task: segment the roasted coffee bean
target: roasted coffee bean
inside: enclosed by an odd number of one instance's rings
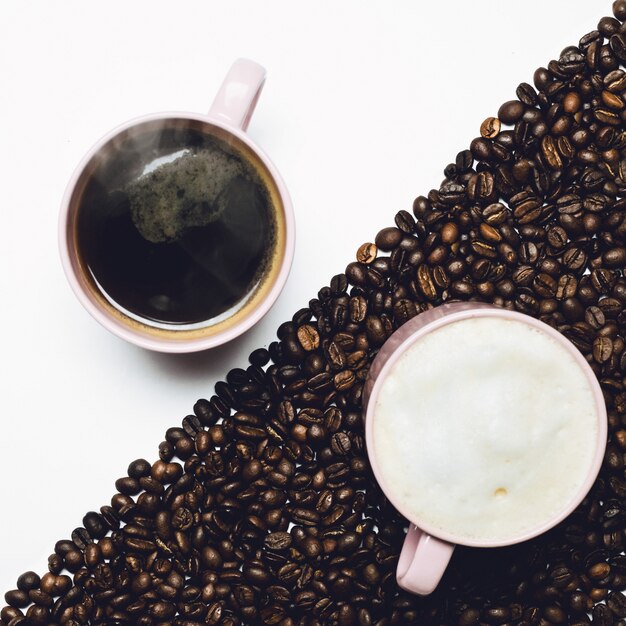
[[[280,551],[288,550],[290,547],[292,542],[291,535],[286,532],[279,531],[270,534],[266,536],[264,540],[264,544],[269,550]]]
[[[140,553],[153,551],[156,547],[154,542],[144,539],[133,537],[126,537],[124,540],[124,545],[129,549]]]
[[[459,235],[459,229],[457,225],[451,222],[447,222],[442,228],[440,233],[442,241],[447,244],[452,244],[458,239]]]
[[[565,250],[562,259],[564,267],[570,270],[579,270],[587,263],[587,256],[582,248],[574,245]]]
[[[542,208],[540,203],[536,199],[531,197],[523,200],[514,207],[513,214],[520,225],[528,224],[538,220],[541,216]]]
[[[525,109],[523,103],[515,100],[504,103],[500,108],[498,112],[498,117],[504,124],[513,124],[522,117]]]
[[[345,270],[345,274],[352,284],[360,286],[365,286],[366,282],[366,278],[365,265],[357,262],[352,262],[354,263],[349,263]]]
[[[42,626],[46,624],[50,623],[50,617],[49,612],[46,607],[33,605],[28,610],[26,613],[26,619],[25,624],[32,624],[38,626]]]
[[[343,417],[341,412],[338,408],[334,407],[330,407],[324,414],[324,424],[327,430],[331,433],[335,433],[341,428]]]
[[[521,83],[518,87],[516,91],[517,98],[523,103],[530,107],[535,105],[537,102],[537,94],[534,88],[530,84],[526,83]]]
[[[21,608],[25,607],[29,605],[31,601],[29,597],[29,592],[17,589],[6,592],[4,596],[5,602],[10,606],[17,608]]]
[[[493,198],[495,190],[495,180],[493,174],[488,171],[482,171],[477,176],[475,184],[475,197],[481,201],[487,201]]]
[[[356,377],[353,371],[347,370],[343,370],[335,375],[333,380],[335,387],[338,391],[344,391],[352,387],[356,381]]]
[[[494,117],[489,117],[481,124],[480,131],[481,136],[487,138],[491,139],[495,138],[500,133],[501,123],[499,119]]]
[[[593,356],[596,362],[603,363],[609,360],[613,352],[613,342],[609,337],[601,336],[597,336],[593,343]]]
[[[626,599],[622,593],[618,592],[613,592],[608,595],[607,600],[607,604],[609,608],[616,616],[621,618],[626,617]]]
[[[415,220],[408,211],[402,210],[396,214],[395,219],[396,226],[405,233],[410,234],[414,232],[415,226]]]
[[[563,274],[559,279],[557,286],[556,297],[559,300],[564,300],[572,297],[576,294],[577,290],[578,282],[574,276],[570,274]]]
[[[599,307],[595,306],[591,306],[586,310],[585,315],[585,321],[593,328],[597,330],[602,328],[606,322],[605,316],[603,312]]]
[[[349,437],[344,433],[340,432],[334,434],[331,439],[331,448],[335,454],[339,456],[343,456],[347,455],[350,451],[351,447],[351,442]]]
[[[541,145],[542,154],[549,167],[553,170],[560,170],[563,166],[563,162],[553,138],[549,135],[542,138]]]
[[[479,624],[480,620],[480,611],[476,609],[471,608],[467,608],[460,613],[458,622],[459,626],[474,626]]]
[[[620,34],[613,34],[610,38],[610,46],[612,51],[615,55],[620,61],[626,61],[626,38],[623,34],[619,33]]]
[[[348,284],[347,278],[344,273],[336,275],[332,277],[330,285],[332,295],[339,295],[344,294],[347,288]]]
[[[23,623],[25,619],[22,611],[13,607],[5,606],[0,612],[0,618],[5,626],[10,623],[13,624],[18,624]]]
[[[223,560],[221,555],[218,550],[211,546],[205,546],[201,552],[201,560],[204,566],[210,570],[218,570],[221,568]]]
[[[557,281],[551,276],[545,273],[540,273],[533,279],[533,287],[538,294],[546,298],[550,298],[556,295],[558,287]]]
[[[626,17],[626,3],[622,0],[615,0],[613,3],[612,8],[614,15],[618,20],[623,21]]]
[[[417,269],[417,281],[420,291],[427,300],[434,300],[437,296],[437,292],[429,266],[422,264]]]
[[[144,459],[138,459],[129,464],[127,472],[129,477],[136,479],[146,476],[150,474],[151,466],[149,462]]]
[[[302,508],[296,508],[291,511],[291,517],[294,523],[299,524],[306,526],[313,526],[320,520],[319,514],[315,511]]]
[[[86,529],[82,527],[78,527],[72,532],[71,537],[74,543],[80,550],[84,550],[87,545],[92,542],[91,536],[89,534]]]
[[[373,346],[377,347],[382,345],[386,338],[385,330],[381,320],[378,316],[372,315],[368,315],[365,320],[367,337],[369,341]]]
[[[28,594],[30,601],[37,605],[45,607],[50,608],[54,602],[52,596],[40,590],[32,589]]]
[[[317,331],[311,324],[306,324],[298,328],[297,333],[298,339],[302,348],[307,351],[312,351],[319,347],[320,339]]]
[[[246,580],[251,584],[260,587],[266,587],[272,580],[270,573],[259,564],[253,563],[249,564],[244,564],[243,569],[243,574]]]
[[[38,587],[40,583],[40,577],[36,573],[31,571],[27,571],[18,577],[17,582],[17,586],[18,590],[27,592]],[[58,542],[57,545],[61,544],[61,542]]]
[[[360,263],[368,264],[373,262],[376,258],[377,254],[377,245],[370,243],[363,243],[358,249],[356,255],[356,260]]]
[[[596,625],[597,624],[601,626],[611,626],[614,622],[613,617],[610,610],[605,606],[607,605],[599,604],[594,607],[592,612],[593,620],[593,624]]]
[[[591,282],[596,291],[601,294],[608,294],[615,284],[616,278],[613,272],[605,268],[597,268],[591,271]]]
[[[307,429],[306,434],[306,438],[311,447],[316,448],[323,446],[326,441],[327,437],[327,431],[325,427],[321,424],[314,423]]]
[[[519,286],[525,286],[530,285],[535,277],[535,270],[530,266],[526,265],[522,265],[517,267],[512,273],[512,279],[515,284]]]
[[[101,515],[95,512],[88,512],[83,519],[83,523],[87,531],[92,538],[97,539],[104,537],[108,531],[108,528],[106,523]]]
[[[603,260],[606,267],[611,268],[623,268],[626,264],[626,247],[617,247],[611,249],[607,251],[603,254]]]
[[[123,494],[132,496],[138,494],[141,490],[141,488],[138,480],[134,478],[126,477],[122,477],[115,482],[115,486],[118,491]]]
[[[349,305],[350,313],[350,318],[352,322],[357,323],[361,322],[364,320],[367,313],[367,301],[361,296],[355,296],[350,299]]]
[[[403,235],[402,231],[398,228],[394,227],[389,227],[380,231],[375,238],[375,243],[378,248],[384,251],[390,251],[398,245],[402,239]]]

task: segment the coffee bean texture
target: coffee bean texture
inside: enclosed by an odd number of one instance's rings
[[[626,462],[626,276],[626,110],[624,96],[626,89],[626,0],[615,0],[611,16],[520,85],[513,100],[487,113],[498,120],[476,121],[477,138],[446,167],[443,184],[420,197],[363,248],[345,253],[350,264],[278,330],[277,340],[251,354],[248,364],[232,369],[177,427],[169,428],[154,460],[134,460],[108,503],[86,515],[78,527],[56,543],[43,576],[28,571],[16,578],[16,588],[6,593],[0,626],[37,625],[261,625],[300,626],[482,625],[625,624]],[[518,546],[489,550],[459,548],[436,594],[422,599],[399,590],[394,574],[407,523],[385,499],[373,478],[365,452],[361,409],[363,384],[372,358],[397,326],[444,301],[476,299],[535,316],[564,334],[585,356],[601,384],[608,409],[609,438],[603,467],[590,493],[572,515],[548,534]]]

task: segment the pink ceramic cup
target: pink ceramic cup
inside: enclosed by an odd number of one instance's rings
[[[602,392],[595,375],[579,351],[562,335],[547,325],[531,317],[483,303],[469,302],[445,304],[423,313],[411,319],[395,332],[382,347],[372,364],[365,384],[363,398],[366,440],[369,458],[375,476],[381,488],[397,510],[409,520],[410,524],[400,556],[396,573],[399,586],[412,593],[427,595],[434,591],[446,569],[456,544],[487,548],[513,544],[528,540],[552,528],[570,514],[586,496],[597,476],[604,456],[607,433],[607,414]],[[569,351],[586,376],[595,399],[597,422],[597,438],[594,458],[586,478],[567,507],[528,532],[504,543],[500,541],[480,541],[470,542],[464,539],[431,527],[428,523],[409,514],[402,501],[398,500],[385,482],[376,453],[376,442],[373,436],[374,409],[382,381],[407,348],[429,333],[447,324],[461,320],[476,317],[495,317],[522,321],[546,333]]]
[[[102,138],[86,155],[76,169],[68,185],[62,204],[59,222],[59,241],[62,263],[69,282],[78,299],[91,315],[107,329],[123,339],[147,349],[164,352],[179,353],[199,351],[222,344],[238,336],[252,326],[264,316],[278,297],[286,281],[293,258],[295,238],[295,228],[292,204],[286,187],[279,173],[270,160],[245,132],[247,128],[265,80],[265,69],[255,62],[239,58],[231,67],[218,92],[208,114],[170,112],[142,116],[118,127]],[[209,320],[206,326],[198,328],[156,327],[147,321],[121,313],[100,291],[86,268],[77,245],[77,209],[89,175],[107,149],[114,145],[121,137],[168,123],[188,124],[231,145],[252,163],[264,181],[276,212],[276,253],[260,286],[250,298],[252,304],[244,306],[225,319]]]

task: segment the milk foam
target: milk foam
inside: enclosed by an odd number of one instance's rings
[[[431,332],[408,349],[384,379],[373,413],[373,443],[383,479],[393,502],[434,528],[471,541],[510,541],[557,515],[572,502],[593,461],[598,428],[594,398],[584,372],[565,348],[545,333],[519,321],[485,317],[456,321]]]

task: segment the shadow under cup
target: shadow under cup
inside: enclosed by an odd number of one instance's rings
[[[243,138],[203,118],[181,117],[156,118],[133,124],[108,137],[86,158],[66,199],[65,239],[66,265],[74,290],[93,316],[115,333],[145,347],[175,351],[202,349],[217,345],[245,331],[265,313],[282,287],[281,277],[287,264],[287,215],[279,183],[264,160]]]

